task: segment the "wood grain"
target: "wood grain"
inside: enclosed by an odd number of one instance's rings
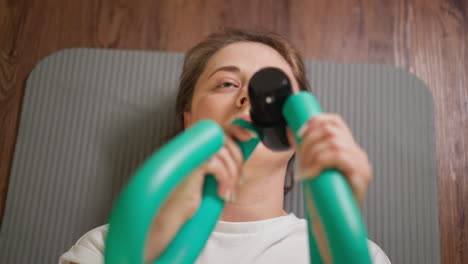
[[[227,27],[274,30],[288,37],[302,52],[306,59],[350,62],[387,64],[405,68],[421,78],[431,89],[436,107],[436,143],[438,158],[439,214],[441,242],[441,263],[468,263],[468,233],[467,229],[468,197],[468,82],[468,2],[461,0],[407,0],[383,1],[357,0],[349,1],[307,0],[295,1],[217,1],[213,0],[177,1],[69,0],[0,0],[0,220],[3,216],[7,190],[26,79],[35,65],[46,56],[61,49],[73,47],[94,47],[145,50],[185,51],[211,32]]]

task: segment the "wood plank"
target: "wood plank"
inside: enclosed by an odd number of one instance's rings
[[[467,231],[468,193],[468,161],[467,157],[468,149],[468,85],[467,81],[468,71],[467,29],[466,10],[461,10],[454,2],[436,1],[415,1],[406,7],[407,17],[406,25],[407,59],[407,68],[425,82],[432,92],[436,107],[435,113],[436,125],[436,146],[438,154],[438,163],[439,215],[441,258],[442,263],[468,263],[468,235]]]
[[[19,95],[23,90],[20,83],[25,81],[18,74],[18,61],[20,56],[17,51],[18,40],[24,18],[23,13],[24,7],[17,2],[9,1],[11,2],[0,1],[0,227],[2,221],[5,208],[6,198],[8,183],[8,178],[10,171],[16,137],[16,132],[18,124],[18,114],[16,110],[20,104],[18,101]]]

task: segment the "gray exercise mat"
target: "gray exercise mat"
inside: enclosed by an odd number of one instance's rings
[[[52,54],[37,65],[28,79],[23,102],[20,125],[11,173],[5,214],[0,236],[0,263],[55,263],[60,255],[71,247],[81,235],[92,228],[106,223],[114,200],[124,184],[139,165],[170,135],[176,121],[174,110],[176,88],[183,58],[181,53],[106,50],[101,49],[69,49]],[[357,140],[368,153],[373,166],[374,176],[363,210],[370,238],[382,247],[393,263],[438,263],[440,259],[436,163],[434,137],[434,106],[430,91],[419,79],[405,71],[387,66],[307,62],[309,77],[324,110],[341,114],[350,126]],[[286,195],[285,209],[303,218],[301,191],[298,183],[291,194]]]

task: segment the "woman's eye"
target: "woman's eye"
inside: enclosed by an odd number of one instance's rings
[[[236,85],[230,82],[224,82],[219,85],[217,86],[221,88],[226,88],[235,87]]]

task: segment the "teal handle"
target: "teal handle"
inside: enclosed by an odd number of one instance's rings
[[[149,158],[135,174],[120,196],[111,215],[105,250],[105,263],[142,263],[146,238],[154,218],[167,198],[175,189],[191,172],[217,152],[224,144],[224,132],[214,121],[201,121],[177,136]],[[371,263],[366,241],[367,235],[357,206],[348,184],[337,170],[327,170],[315,179],[302,181],[308,224],[311,261],[315,263],[322,263],[310,226],[311,221],[320,221],[324,227],[334,263]],[[155,263],[194,263],[216,225],[224,206],[224,201],[217,195],[217,183],[212,175],[208,175],[205,180],[201,205],[193,217],[187,221]],[[310,93],[303,92],[289,97],[282,112],[296,136],[296,140],[299,145],[302,139],[296,133],[310,118],[322,112],[318,103]],[[246,161],[258,143],[260,137],[239,144]],[[236,119],[235,123],[256,132],[255,128],[250,123]],[[311,217],[312,207],[317,213],[318,217]]]
[[[164,252],[154,263],[194,263],[198,257],[215,226],[221,214],[224,207],[224,200],[219,195],[217,191],[217,183],[213,175],[208,175],[205,181],[203,189],[203,195],[201,204],[194,216],[185,223],[176,236],[168,246]],[[247,160],[261,139],[258,137],[245,142],[237,142],[242,152],[244,159]],[[257,131],[250,123],[240,119],[233,122],[233,123],[253,131]]]
[[[326,235],[333,263],[371,263],[369,252],[367,245],[367,233],[360,212],[349,185],[340,172],[334,169],[330,169],[322,172],[319,176],[314,179],[303,180],[301,183],[303,191],[305,210],[308,223],[309,239],[309,247],[311,259],[311,263],[322,263],[322,259],[319,252],[311,228],[312,221],[319,221],[322,225]],[[313,95],[307,92],[300,92],[300,93],[292,95],[287,99],[283,108],[283,113],[295,136],[297,144],[300,145],[302,139],[297,133],[305,123],[311,118],[322,113],[321,107]],[[318,217],[313,218],[310,214],[314,207]]]
[[[110,220],[104,256],[106,263],[143,263],[143,257],[145,246],[146,238],[154,218],[167,198],[184,179],[201,164],[205,162],[221,148],[224,142],[224,133],[221,127],[212,121],[205,120],[199,122],[176,137],[151,156],[137,171],[122,193],[113,209]],[[208,175],[205,180],[201,205],[193,217],[186,222],[161,256],[154,263],[194,263],[217,222],[224,206],[224,202],[217,193],[217,183],[212,175]],[[239,144],[246,160],[259,142],[260,138],[255,138]],[[234,123],[255,131],[252,125],[242,120],[236,120]]]

